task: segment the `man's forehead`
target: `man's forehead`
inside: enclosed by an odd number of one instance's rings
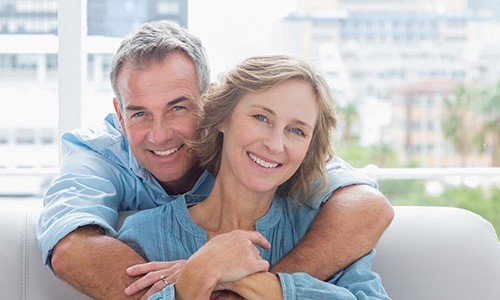
[[[189,68],[178,68],[179,73],[168,69],[169,65],[158,65],[147,69],[125,68],[120,74],[118,82],[118,88],[122,98],[167,97],[166,101],[170,101],[182,96],[188,99],[198,102],[201,94],[196,74],[191,72]]]

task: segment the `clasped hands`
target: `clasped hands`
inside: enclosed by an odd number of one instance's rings
[[[257,245],[267,250],[270,249],[270,244],[260,233],[253,231],[234,230],[230,232],[218,235],[211,239],[187,260],[181,260],[162,262],[150,262],[129,267],[126,272],[130,276],[143,276],[126,288],[125,293],[129,297],[144,289],[149,288],[141,299],[146,299],[153,294],[163,289],[168,284],[176,283],[176,294],[188,297],[204,295],[208,298],[217,299],[235,299],[240,295],[245,298],[258,296],[258,292],[252,289],[255,284],[249,283],[245,284],[245,278],[249,278],[249,281],[255,283],[262,280],[266,281],[266,285],[272,284],[275,288],[280,287],[278,278],[274,274],[268,273],[269,263],[260,256]],[[225,293],[224,290],[231,291],[235,293]],[[164,276],[165,280],[159,280]],[[268,293],[273,292],[269,289]]]

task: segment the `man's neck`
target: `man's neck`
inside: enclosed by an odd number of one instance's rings
[[[180,195],[191,191],[203,172],[205,170],[197,164],[183,176],[179,179],[175,181],[167,182],[160,183],[163,188],[167,194],[172,195]]]

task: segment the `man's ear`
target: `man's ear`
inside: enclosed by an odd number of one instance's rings
[[[116,113],[118,117],[119,122],[121,123],[123,118],[120,107],[119,101],[115,98],[113,98],[113,105]]]
[[[118,118],[118,120],[122,128],[123,133],[126,135],[126,129],[124,125],[124,120],[120,106],[120,105],[119,101],[115,98],[113,98],[113,105]]]

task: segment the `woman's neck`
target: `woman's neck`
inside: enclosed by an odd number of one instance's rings
[[[246,230],[255,230],[256,221],[265,215],[270,207],[276,190],[260,193],[246,189],[242,184],[236,184],[230,180],[224,180],[218,176],[215,181],[213,189],[207,198],[202,202],[190,208],[189,212],[193,221],[207,232],[209,239],[214,236],[237,229]]]

